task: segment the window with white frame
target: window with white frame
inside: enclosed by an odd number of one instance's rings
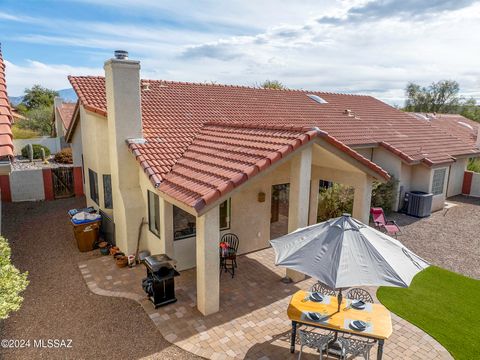
[[[159,196],[151,191],[147,190],[148,192],[148,208],[149,230],[157,236],[160,237],[160,225],[159,202]]]
[[[173,208],[173,218],[174,236],[174,240],[179,240],[195,236],[196,234],[196,219],[194,215],[190,214],[183,210],[175,206]],[[219,220],[220,230],[226,230],[230,228],[231,216],[231,200],[229,199],[219,205]]]
[[[435,195],[442,194],[444,190],[445,177],[446,173],[446,168],[441,168],[443,169],[438,169],[434,170],[432,181],[432,193]]]

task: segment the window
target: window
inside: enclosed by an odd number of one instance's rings
[[[90,197],[98,206],[99,202],[98,179],[97,174],[96,172],[90,169],[89,170],[89,179],[90,193]]]
[[[103,176],[104,198],[104,204],[105,208],[110,209],[114,208],[113,207],[112,191],[111,184],[111,175],[107,174]]]
[[[174,240],[178,240],[194,236],[196,235],[196,218],[194,215],[190,214],[179,208],[174,206],[173,209],[173,214]],[[231,203],[230,198],[219,205],[219,220],[220,230],[225,230],[230,228],[231,216]]]
[[[444,169],[438,169],[434,170],[434,172],[432,182],[432,193],[435,195],[442,194],[444,189],[444,184],[446,172],[446,168],[442,168]]]
[[[156,194],[148,190],[148,210],[149,226],[149,230],[153,233],[159,237],[160,237],[160,225],[159,202],[159,196]]]

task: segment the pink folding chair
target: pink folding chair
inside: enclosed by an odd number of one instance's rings
[[[370,212],[372,216],[373,221],[375,225],[379,230],[384,232],[391,236],[397,236],[401,231],[399,227],[394,220],[387,220],[384,213],[383,209],[378,207],[372,207]]]

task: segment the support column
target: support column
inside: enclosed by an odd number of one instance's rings
[[[196,264],[197,298],[197,309],[204,315],[209,315],[219,311],[220,296],[219,265],[219,238],[220,234],[219,225],[219,207],[217,206],[205,214],[196,218]]]
[[[173,217],[173,205],[160,197],[159,201],[160,211],[160,227],[161,249],[161,253],[163,253],[174,259],[175,259],[174,248],[174,240]]]
[[[366,175],[358,179],[354,192],[353,213],[353,217],[368,225],[370,215],[371,197],[373,177]]]
[[[288,231],[289,233],[308,225],[308,220],[310,192],[312,148],[308,147],[292,159],[290,174],[289,214],[288,223]],[[304,274],[290,269],[286,269],[286,276],[295,282],[301,281],[305,278]]]
[[[318,204],[319,194],[319,178],[312,178],[311,181],[310,190],[309,211],[309,218],[308,225],[313,225],[317,223]]]

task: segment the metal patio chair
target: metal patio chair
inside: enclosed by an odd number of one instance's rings
[[[221,271],[222,269],[226,272],[230,272],[233,279],[235,272],[235,268],[237,268],[237,262],[236,260],[239,243],[239,239],[234,233],[229,233],[222,236],[220,243],[224,243],[228,244],[228,248],[227,248],[225,253],[220,252],[220,259]]]
[[[357,358],[358,356],[362,356],[366,360],[370,360],[370,352],[372,348],[376,342],[375,340],[365,340],[354,337],[342,336],[343,337],[338,337],[336,341],[341,347],[336,354],[340,357],[340,360],[344,360]]]
[[[336,291],[326,286],[322,283],[318,281],[318,282],[311,286],[310,291],[311,292],[318,292],[325,295],[337,296]]]
[[[371,296],[369,292],[361,288],[352,288],[347,292],[346,297],[347,299],[354,300],[361,300],[366,303],[374,303],[373,297]]]
[[[331,333],[326,335],[314,332],[303,330],[299,330],[300,345],[300,350],[298,360],[300,360],[302,356],[303,351],[303,347],[306,346],[316,350],[319,352],[319,359],[322,360],[323,358],[323,354],[324,350],[328,352],[328,344],[334,339],[334,335]]]

